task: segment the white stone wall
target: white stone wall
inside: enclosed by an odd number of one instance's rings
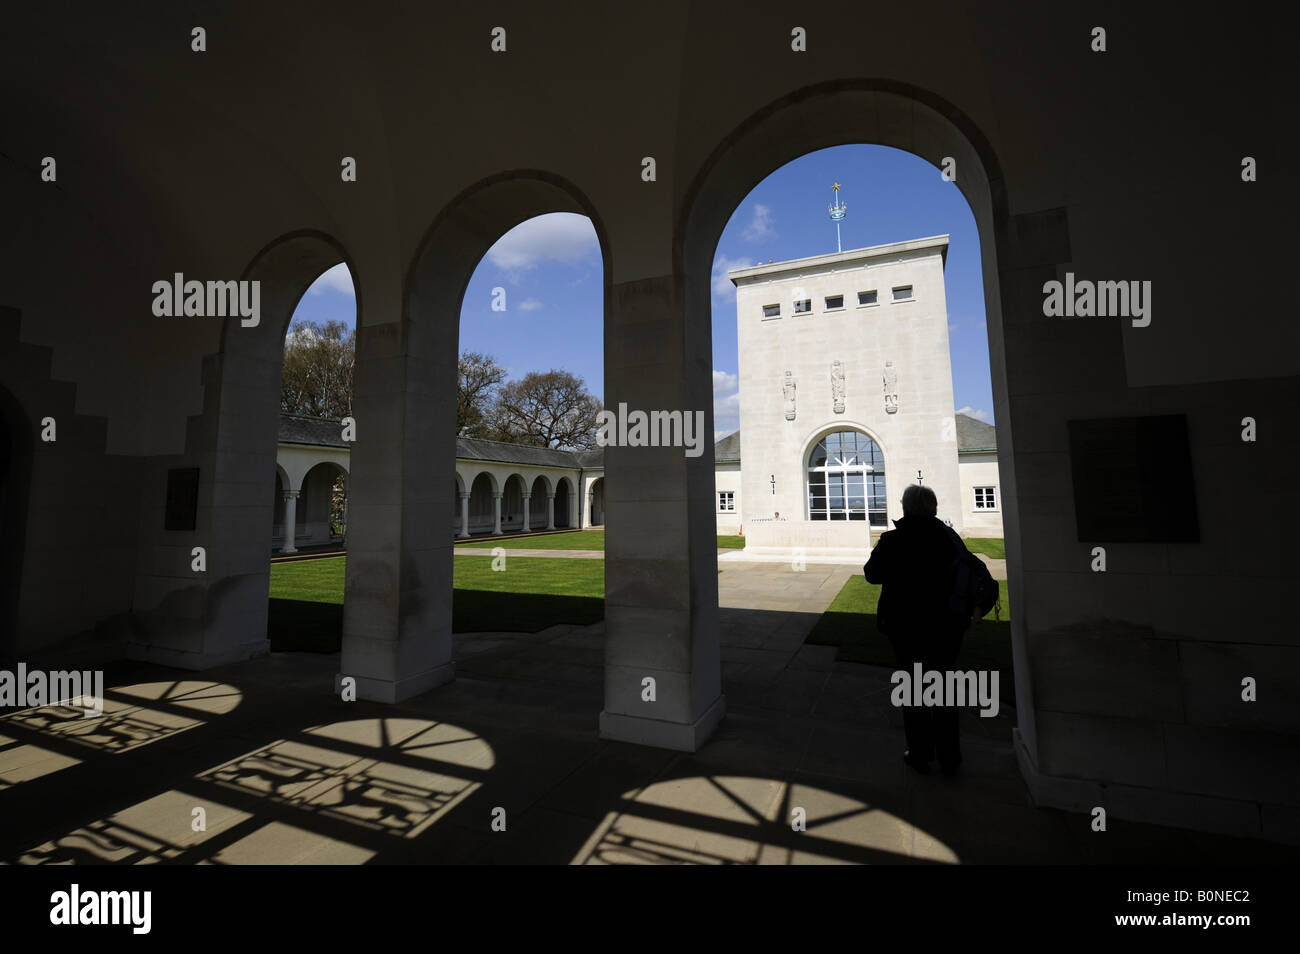
[[[996,450],[991,452],[961,454],[959,458],[959,471],[961,487],[961,505],[963,509],[964,534],[971,536],[1003,537],[1002,512],[1002,496]],[[975,509],[974,488],[994,486],[996,509],[992,511]]]
[[[861,430],[875,440],[885,456],[888,521],[901,517],[900,493],[921,472],[940,500],[940,515],[962,529],[965,512],[956,505],[960,492],[943,268],[946,235],[730,272],[737,285],[740,415],[744,442],[742,488],[750,534],[755,520],[779,512],[792,523],[807,524],[806,470],[808,455],[817,441],[833,430]],[[897,372],[897,412],[886,413],[884,374],[887,360]],[[843,362],[843,406],[837,413],[832,384],[832,362]],[[788,420],[784,383],[787,370],[794,381],[794,420]],[[912,299],[894,303],[892,288],[911,284]],[[876,290],[878,304],[858,305],[858,292]],[[794,301],[811,298],[811,312],[794,315]],[[844,295],[843,309],[827,309],[826,297]],[[763,305],[779,304],[781,317],[764,318]]]
[[[741,483],[741,465],[737,463],[715,463],[715,478],[714,507],[716,514],[717,534],[736,535],[742,533],[743,519]],[[725,512],[719,509],[718,494],[723,491],[731,491],[734,495],[735,510]]]

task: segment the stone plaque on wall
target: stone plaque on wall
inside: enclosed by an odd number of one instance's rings
[[[1199,525],[1185,414],[1153,416],[1068,421],[1069,440],[1078,541],[1083,542],[1139,542],[1162,543],[1199,542]]]
[[[165,512],[165,531],[191,531],[196,530],[198,501],[199,468],[174,468],[168,470]]]

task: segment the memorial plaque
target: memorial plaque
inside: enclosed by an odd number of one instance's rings
[[[1068,421],[1078,541],[1093,543],[1122,542],[1199,542],[1199,527],[1185,414],[1156,416]]]
[[[196,529],[198,502],[199,468],[174,468],[168,470],[165,516],[165,531],[192,531]]]

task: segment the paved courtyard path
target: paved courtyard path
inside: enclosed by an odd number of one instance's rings
[[[695,754],[599,740],[596,727],[603,700],[605,624],[554,626],[538,634],[484,633],[456,635],[457,680],[397,705],[342,701],[333,690],[339,655],[275,654],[198,674],[127,661],[106,669],[105,715],[89,719],[68,710],[32,710],[0,716],[0,814],[21,822],[0,827],[0,862],[149,863],[706,863],[1291,863],[1300,862],[1300,849],[1110,819],[1105,838],[1091,832],[1089,815],[1034,807],[1017,769],[1011,745],[1012,713],[962,715],[963,775],[918,777],[903,766],[900,711],[889,704],[889,670],[834,660],[835,648],[803,645],[805,635],[853,567],[810,567],[801,574],[774,564],[733,564],[719,574],[722,677],[728,713],[713,739]],[[807,831],[794,832],[789,821],[796,806],[807,812]],[[507,831],[492,832],[493,808],[507,809]],[[206,831],[191,830],[194,807],[206,809]]]

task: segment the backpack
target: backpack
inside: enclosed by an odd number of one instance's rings
[[[997,604],[999,597],[999,587],[984,563],[968,550],[958,534],[949,527],[949,533],[958,552],[951,565],[954,572],[954,586],[949,602],[950,612],[966,620],[983,618]]]

